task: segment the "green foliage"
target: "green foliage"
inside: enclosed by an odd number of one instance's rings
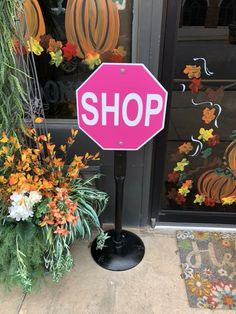
[[[42,234],[39,228],[33,227],[31,223],[21,222],[17,224],[9,223],[1,224],[0,229],[0,283],[3,283],[8,288],[18,285],[26,292],[31,291],[33,285],[43,276],[44,272],[43,258],[44,250],[42,238]]]
[[[16,7],[18,11],[22,10],[22,2],[18,0],[5,0],[0,2],[0,73],[0,130],[8,132],[19,129],[25,131],[24,116],[24,107],[25,95],[24,90],[20,81],[24,78],[24,74],[18,67],[16,57],[13,46],[13,38],[16,38],[16,31],[17,27],[16,22]]]
[[[91,186],[91,182],[95,179],[99,177],[99,175],[97,175],[85,181],[79,179],[75,179],[72,185],[73,187],[70,197],[74,201],[78,200],[78,210],[80,218],[77,223],[77,229],[80,237],[83,238],[87,237],[91,239],[91,227],[96,227],[100,234],[102,231],[100,227],[100,223],[98,217],[104,209],[107,203],[108,199],[106,192],[99,191]]]

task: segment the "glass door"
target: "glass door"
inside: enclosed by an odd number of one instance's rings
[[[171,58],[174,62],[173,78],[171,84],[171,100],[169,104],[166,129],[161,138],[166,147],[165,152],[158,150],[157,154],[164,156],[164,173],[157,172],[160,197],[156,206],[159,210],[159,220],[164,221],[230,223],[235,222],[236,212],[236,127],[235,123],[236,115],[236,2],[232,0],[217,0],[213,1],[201,0],[184,0],[179,2],[179,13],[177,19],[177,27],[174,22],[165,29],[172,27],[172,32],[176,34],[175,49],[171,52],[164,51],[163,60],[172,54]],[[174,14],[167,10],[167,22],[168,14]],[[154,177],[154,184],[158,181]]]

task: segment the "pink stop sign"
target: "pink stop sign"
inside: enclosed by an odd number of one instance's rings
[[[159,82],[143,64],[113,64],[103,63],[76,91],[77,110],[78,122],[79,128],[83,131],[104,150],[137,150],[140,148],[164,128],[167,98],[167,92]]]

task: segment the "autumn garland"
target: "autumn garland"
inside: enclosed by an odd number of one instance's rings
[[[62,41],[57,41],[50,36],[52,35],[44,35],[40,37],[40,41],[32,37],[24,44],[18,40],[13,40],[13,45],[16,53],[21,54],[21,53],[26,54],[30,52],[38,56],[39,56],[44,52],[48,53],[51,57],[50,64],[59,67],[64,60],[70,62],[72,58],[77,57],[77,46],[68,42],[63,46]],[[102,58],[98,52],[87,52],[85,59],[81,61],[86,65],[87,65],[90,70],[94,70],[96,66],[100,65],[102,62]],[[113,51],[105,53],[106,60],[112,62],[123,62],[126,55],[126,52],[123,46],[119,46],[119,47],[112,50]]]

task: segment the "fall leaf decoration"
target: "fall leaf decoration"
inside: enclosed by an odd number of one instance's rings
[[[54,66],[59,67],[63,60],[62,51],[60,50],[55,51],[57,52],[50,52],[51,58],[50,64],[52,65],[56,65]]]
[[[187,154],[194,149],[193,148],[193,147],[191,143],[189,142],[185,143],[184,143],[178,147],[178,150],[180,154],[185,153],[183,154]]]
[[[74,44],[67,43],[62,49],[64,58],[68,61],[69,61],[74,57],[76,57],[77,53],[76,49],[77,49],[76,45]]]
[[[192,93],[196,93],[200,90],[198,89],[201,89],[201,79],[198,79],[194,78],[193,80],[192,78],[190,85],[189,84],[189,89],[190,89]]]
[[[201,134],[198,137],[199,140],[203,140],[204,142],[207,141],[215,135],[211,134],[213,133],[213,129],[212,128],[208,130],[204,129],[205,128],[200,128],[199,133]]]
[[[31,37],[27,42],[28,50],[29,51],[33,52],[34,54],[40,56],[43,51],[44,50],[40,44],[39,41]]]
[[[50,52],[55,52],[62,48],[62,42],[60,41],[56,41],[55,39],[51,38],[49,40],[49,45],[47,51]]]
[[[219,89],[214,90],[211,88],[207,88],[205,92],[207,96],[210,101],[215,103],[216,102],[220,102],[222,99],[224,95],[224,87],[222,86],[218,88]]]
[[[87,53],[85,59],[83,61],[84,64],[88,65],[88,67],[90,70],[94,70],[95,67],[101,64],[100,54],[99,56],[99,54],[95,52],[96,53]]]
[[[186,66],[183,72],[185,74],[187,74],[189,79],[198,78],[196,79],[200,78],[201,74],[201,67],[196,65],[186,65]]]
[[[177,162],[177,165],[174,169],[174,171],[180,171],[180,172],[184,171],[185,165],[186,167],[189,163],[189,161],[185,158],[184,158],[179,162]]]
[[[215,118],[216,117],[215,114],[216,109],[214,108],[210,109],[206,107],[203,111],[203,113],[202,120],[207,124],[211,123]]]
[[[179,173],[174,171],[168,174],[168,182],[173,182],[173,183],[177,182],[179,177]]]

